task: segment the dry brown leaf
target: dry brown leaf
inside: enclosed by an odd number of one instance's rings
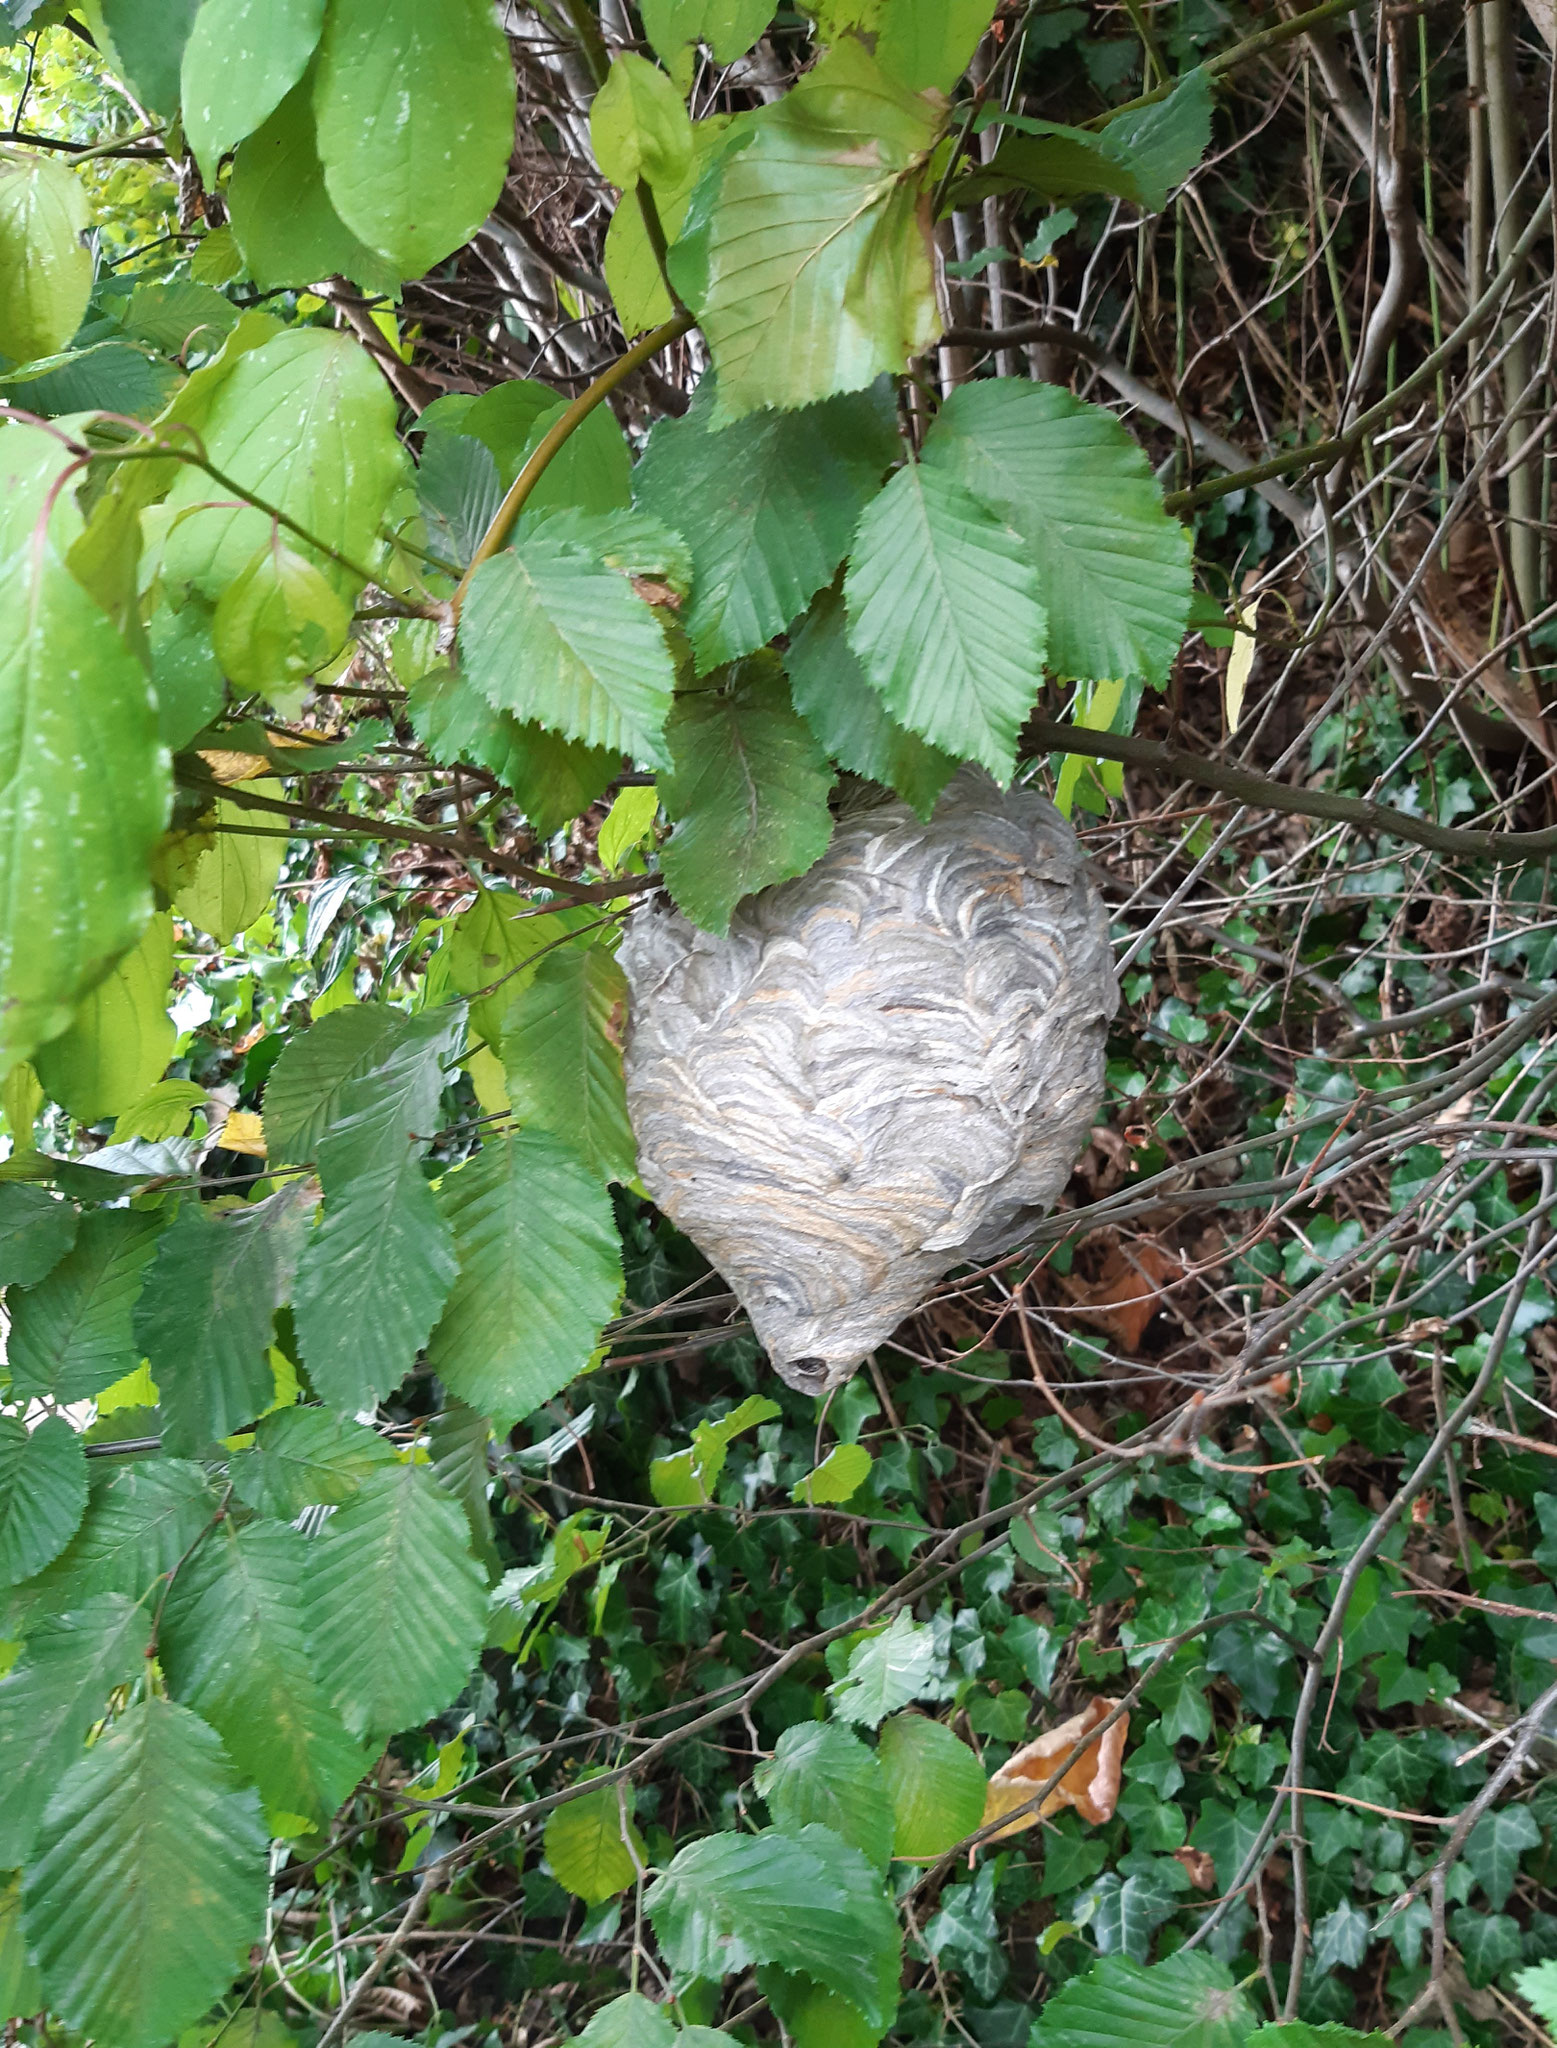
[[[1121,1715],[1102,1736],[1088,1743],[1039,1806],[1021,1814],[992,1838],[997,1840],[1030,1828],[1041,1818],[1070,1806],[1088,1823],[1100,1826],[1112,1817],[1121,1787],[1123,1756],[1129,1725],[1129,1715]],[[1094,1697],[1083,1710],[1018,1751],[989,1780],[983,1824],[987,1824],[1024,1806],[1073,1747],[1112,1713],[1119,1702]]]
[[[249,752],[214,748],[198,750],[199,756],[208,766],[214,781],[222,785],[235,784],[267,775],[272,766],[266,755]]]
[[[1161,1304],[1166,1283],[1183,1278],[1183,1263],[1152,1238],[1139,1238],[1111,1249],[1096,1281],[1071,1286],[1072,1298],[1082,1319],[1104,1329],[1119,1350],[1129,1353],[1137,1350],[1151,1321]]]
[[[1185,1846],[1172,1851],[1174,1859],[1180,1862],[1196,1889],[1208,1893],[1214,1890],[1216,1882],[1216,1874],[1213,1860],[1209,1853],[1201,1849]]]
[[[1424,605],[1441,633],[1455,662],[1469,672],[1485,658],[1489,643],[1489,626],[1480,613],[1467,608],[1461,594],[1467,580],[1456,563],[1447,572],[1435,554],[1422,580],[1421,593]],[[1539,692],[1530,677],[1516,671],[1500,658],[1479,671],[1476,684],[1549,761],[1557,761],[1557,739],[1542,709]],[[1468,538],[1461,545],[1472,546]]]

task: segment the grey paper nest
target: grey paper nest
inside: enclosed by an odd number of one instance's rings
[[[730,1282],[780,1375],[807,1392],[839,1384],[957,1266],[991,1259],[1017,1242],[1060,1193],[1103,1094],[1105,1029],[1119,1002],[1104,913],[1074,833],[1046,799],[1027,789],[1005,793],[981,770],[963,769],[949,786],[928,825],[896,801],[840,823],[827,854],[802,878],[762,891],[739,907],[728,939],[707,935],[665,905],[635,915],[619,953],[632,991],[625,1077],[643,1179],[652,1197]]]

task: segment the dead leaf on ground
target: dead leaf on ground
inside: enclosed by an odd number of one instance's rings
[[[1172,1851],[1174,1859],[1180,1862],[1195,1888],[1207,1894],[1215,1889],[1216,1875],[1213,1859],[1209,1853],[1201,1849],[1185,1846]]]
[[[1184,1277],[1184,1263],[1152,1238],[1139,1238],[1115,1245],[1109,1252],[1096,1281],[1065,1283],[1080,1318],[1104,1330],[1119,1350],[1128,1353],[1138,1350],[1147,1327],[1162,1303],[1166,1285]]]
[[[992,1838],[997,1840],[1030,1828],[1041,1818],[1070,1806],[1088,1823],[1100,1826],[1112,1817],[1121,1787],[1123,1755],[1129,1727],[1128,1714],[1122,1715],[1101,1736],[1088,1743],[1039,1806],[1021,1814]],[[984,1817],[985,1825],[1024,1806],[1070,1751],[1115,1710],[1118,1701],[1094,1697],[1083,1710],[1018,1751],[989,1780]]]

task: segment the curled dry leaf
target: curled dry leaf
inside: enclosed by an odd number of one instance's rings
[[[1142,1237],[1111,1247],[1097,1280],[1068,1286],[1079,1318],[1103,1329],[1121,1352],[1132,1353],[1139,1348],[1146,1329],[1161,1305],[1167,1286],[1185,1276],[1183,1261],[1152,1238]]]
[[[1192,1847],[1182,1846],[1172,1852],[1174,1859],[1180,1862],[1196,1889],[1208,1893],[1215,1889],[1216,1877],[1214,1860],[1206,1850]]]
[[[1021,1814],[995,1836],[997,1840],[1031,1827],[1039,1818],[1072,1806],[1089,1824],[1100,1825],[1112,1818],[1121,1786],[1123,1754],[1129,1726],[1129,1715],[1121,1715],[1101,1736],[1087,1744],[1039,1806]],[[990,1778],[983,1821],[986,1825],[1024,1806],[1074,1747],[1113,1712],[1119,1702],[1095,1697],[1083,1710],[1018,1751]]]

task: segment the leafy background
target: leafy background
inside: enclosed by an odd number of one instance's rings
[[[1546,2040],[1557,2021],[1549,1691],[1557,1642],[1549,1101],[1556,976],[1547,903],[1545,392],[1548,17],[1495,1],[1457,17],[1080,7],[666,0],[491,12],[482,0],[6,1],[0,61],[0,591],[6,830],[0,1269],[8,1322],[0,1455],[0,1999],[17,2040],[319,2048],[346,2035],[647,2048],[743,2041],[1199,2044]],[[619,1077],[621,916],[658,879],[713,932],[750,890],[806,868],[873,783],[927,810],[958,759],[1046,778],[1083,830],[1113,912],[1125,995],[1097,1131],[1035,1252],[943,1290],[822,1413],[769,1374],[722,1283],[636,1189]],[[1129,1696],[1118,1802],[977,1843],[992,1776],[1037,1733]],[[540,467],[536,451],[603,372],[612,389]]]

